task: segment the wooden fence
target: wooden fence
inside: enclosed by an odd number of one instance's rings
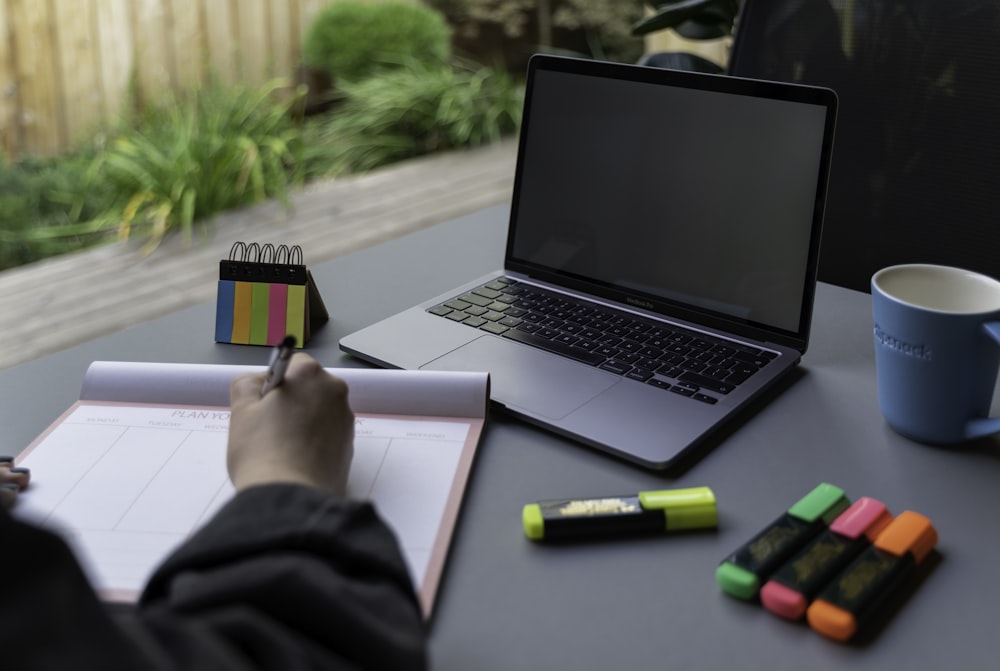
[[[211,72],[224,81],[258,85],[276,76],[292,76],[300,60],[301,39],[315,14],[332,0],[0,0],[0,150],[8,156],[51,155],[63,152],[119,113],[131,93],[146,99],[203,82]]]

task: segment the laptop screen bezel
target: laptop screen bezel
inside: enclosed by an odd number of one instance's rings
[[[808,345],[819,255],[819,248],[830,163],[832,158],[837,99],[832,89],[647,67],[642,66],[537,54],[529,60],[523,116],[520,136],[505,257],[505,268],[539,281],[609,300],[624,307],[641,305],[645,311],[668,318],[697,324],[761,342],[787,346],[804,353]],[[808,255],[797,329],[788,330],[669,300],[656,296],[593,281],[526,261],[515,256],[515,240],[518,223],[518,203],[523,184],[524,162],[531,159],[527,144],[531,120],[533,87],[537,73],[542,70],[601,78],[610,78],[658,85],[679,87],[796,102],[819,106],[827,110],[808,251]]]

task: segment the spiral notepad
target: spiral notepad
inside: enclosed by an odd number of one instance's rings
[[[302,251],[299,246],[293,246],[237,242],[232,246],[228,259],[220,260],[215,337],[216,342],[258,345],[276,345],[287,335],[294,335],[300,347],[306,343],[313,331],[328,320],[328,314],[310,273],[303,262]]]

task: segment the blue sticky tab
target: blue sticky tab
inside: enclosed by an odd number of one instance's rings
[[[218,284],[215,335],[215,342],[231,342],[232,338],[233,320],[235,296],[235,282],[230,280],[219,280]]]

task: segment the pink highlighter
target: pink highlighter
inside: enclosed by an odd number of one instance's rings
[[[874,539],[892,520],[892,516],[884,504],[870,497],[862,497],[835,519],[830,526],[778,569],[760,591],[761,603],[771,612],[786,619],[797,620],[804,616],[809,604],[828,581],[871,544]]]

